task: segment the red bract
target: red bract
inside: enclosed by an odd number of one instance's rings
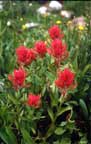
[[[15,69],[12,75],[10,74],[8,77],[8,78],[12,83],[15,89],[17,89],[24,86],[25,79],[26,77],[26,73],[24,69],[20,68],[19,69]]]
[[[58,88],[65,89],[71,88],[73,86],[74,82],[75,75],[69,68],[65,68],[63,71],[59,71],[58,73],[58,77],[56,81],[55,82],[55,83]]]
[[[56,25],[55,25],[51,27],[48,31],[51,38],[51,39],[62,38],[63,38],[64,34],[61,32],[60,28]]]
[[[35,50],[37,53],[38,54],[42,57],[46,54],[47,50],[45,42],[41,41],[37,41],[39,42],[36,42],[35,46]]]
[[[40,106],[41,102],[40,97],[41,99],[40,95],[29,94],[28,97],[27,104],[32,107],[37,108]]]
[[[16,49],[17,60],[19,64],[22,64],[26,65],[30,64],[34,59],[35,61],[36,56],[35,53],[33,49],[29,49],[24,46],[21,46]]]
[[[64,60],[67,56],[68,58],[68,52],[66,48],[66,45],[62,43],[62,41],[58,39],[54,39],[56,40],[53,40],[51,44],[51,48],[48,49],[48,53],[54,57],[55,57],[57,61]]]

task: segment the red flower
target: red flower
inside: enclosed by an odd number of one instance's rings
[[[56,61],[60,62],[60,60],[64,60],[67,56],[68,58],[68,52],[66,48],[66,45],[62,43],[62,41],[58,39],[54,39],[56,40],[53,40],[51,44],[51,48],[47,49],[49,54],[53,56],[54,58],[55,56]]]
[[[29,64],[34,60],[35,60],[36,55],[35,54],[34,50],[33,49],[29,49],[24,46],[20,46],[20,47],[16,49],[16,51],[17,59],[19,64],[23,64],[28,65]]]
[[[74,83],[75,74],[68,68],[63,69],[65,70],[59,72],[58,75],[58,77],[56,81],[55,82],[56,86],[59,88],[63,89],[67,89],[72,87]]]
[[[41,99],[40,95],[29,94],[28,97],[28,99],[27,104],[32,107],[37,108],[40,106],[41,102],[40,97]]]
[[[51,38],[52,39],[59,38],[63,38],[64,34],[61,32],[60,28],[56,25],[55,25],[51,27],[48,31]]]
[[[35,45],[35,51],[42,57],[46,54],[47,50],[45,42],[42,41],[38,41]]]
[[[17,69],[16,68],[11,76],[11,73],[8,77],[8,78],[12,83],[15,89],[17,89],[23,86],[24,86],[24,84],[26,76],[26,72],[21,68]]]

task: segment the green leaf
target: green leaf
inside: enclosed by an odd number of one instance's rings
[[[57,135],[61,135],[67,130],[61,127],[57,127],[59,128],[56,128],[55,133]]]
[[[0,128],[0,138],[6,143],[4,144],[9,144],[10,142],[9,138],[5,130],[5,128]]]
[[[22,128],[21,127],[21,132],[24,140],[26,144],[35,144],[29,133],[26,129]]]
[[[51,123],[51,124],[47,132],[46,137],[47,138],[51,136],[54,132],[55,131],[55,127],[54,123]]]
[[[68,104],[73,105],[77,106],[78,105],[77,101],[70,100],[70,101],[66,103],[64,104],[70,105]]]
[[[54,115],[52,109],[48,108],[48,113],[53,123],[54,119]]]
[[[17,140],[15,135],[13,131],[12,131],[10,127],[6,127],[6,131],[10,138],[13,144],[17,144]]]
[[[50,72],[49,73],[47,70],[46,75],[50,81],[52,84],[55,79],[55,75]]]
[[[83,92],[87,91],[89,88],[89,84],[86,84],[83,90]]]
[[[66,124],[66,128],[69,129],[70,133],[71,132],[75,129],[75,122],[74,121],[70,121]]]
[[[57,115],[57,116],[61,115],[67,111],[70,111],[68,110],[72,111],[72,108],[69,106],[63,108],[61,107],[60,109]]]
[[[67,121],[62,121],[64,122],[61,122],[60,126],[64,127],[67,123]]]
[[[70,138],[66,137],[68,138],[63,137],[60,144],[71,144],[71,142]]]
[[[85,136],[81,138],[79,144],[87,144],[88,142],[86,136]]]
[[[73,62],[73,65],[76,71],[78,70],[78,62],[77,55]]]
[[[46,87],[45,85],[42,89],[42,90],[41,94],[44,95],[46,91]]]
[[[13,104],[19,104],[19,102],[16,98],[16,97],[13,96],[8,94],[8,99],[12,101]]]
[[[84,101],[85,100],[80,99],[79,102],[81,108],[84,116],[86,118],[84,119],[88,119],[88,110],[86,105]]]
[[[0,136],[3,141],[7,144],[17,144],[17,141],[15,136],[11,129],[8,127],[4,127],[6,128],[1,128],[0,131]]]
[[[61,144],[59,143],[61,142],[57,141],[52,144]]]
[[[82,78],[84,76],[89,69],[91,69],[91,64],[87,64],[89,65],[86,65],[82,73]]]

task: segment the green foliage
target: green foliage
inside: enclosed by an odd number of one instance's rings
[[[5,128],[0,128],[0,135],[1,139],[6,143],[4,144],[13,144],[11,143],[17,144],[17,141],[15,135],[11,129],[10,127],[3,127]]]
[[[88,119],[88,110],[86,105],[84,101],[85,100],[80,99],[79,102],[80,107],[81,106],[85,119]]]
[[[90,12],[91,14],[90,6],[91,8],[91,1],[78,1],[80,0],[76,1],[71,1],[71,2],[67,0],[68,1],[64,1],[64,5],[65,9],[72,10],[75,14],[77,16],[82,16],[80,15],[89,16],[91,17]],[[79,8],[79,12],[78,10]]]

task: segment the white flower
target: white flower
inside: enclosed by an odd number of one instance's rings
[[[0,4],[4,3],[2,2],[4,1],[0,1]]]
[[[11,22],[9,20],[7,23],[7,26],[11,26]]]
[[[47,7],[43,6],[37,9],[37,11],[38,13],[42,15],[47,13]]]
[[[29,3],[30,8],[32,5],[32,3]]]
[[[13,6],[15,6],[17,4],[13,2]]]
[[[70,11],[62,10],[61,13],[62,16],[66,18],[72,18],[70,17],[74,14]]]
[[[3,4],[1,0],[0,2],[0,11],[4,10],[3,9]]]
[[[32,23],[26,23],[25,26],[26,28],[30,28],[38,26],[39,24],[31,22]]]
[[[56,10],[54,11],[58,10],[61,10],[62,8],[62,4],[57,1],[51,1],[49,4],[49,8],[52,10]]]
[[[32,27],[38,26],[38,24],[36,23],[31,22],[30,25]]]

